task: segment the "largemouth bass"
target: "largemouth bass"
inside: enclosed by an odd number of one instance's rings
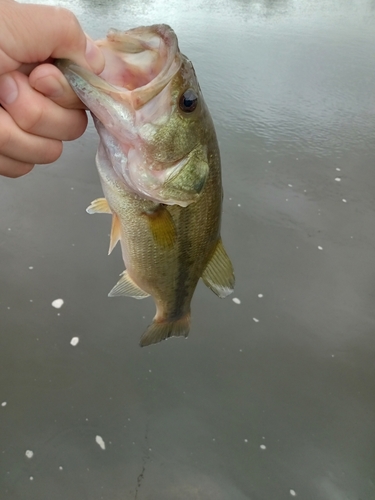
[[[190,328],[190,303],[199,278],[222,299],[233,291],[234,281],[233,267],[221,241],[220,230],[222,199],[220,156],[214,125],[204,100],[191,62],[179,50],[177,38],[172,29],[165,25],[155,25],[122,32],[111,30],[105,39],[96,42],[105,55],[106,65],[101,75],[97,76],[69,61],[59,61],[58,65],[74,90],[91,112],[100,138],[96,162],[105,198],[95,199],[87,209],[89,213],[112,213],[112,225],[109,254],[119,240],[126,269],[108,296],[124,295],[140,299],[152,295],[156,305],[156,316],[141,338],[140,345],[146,346],[173,336],[187,336]]]

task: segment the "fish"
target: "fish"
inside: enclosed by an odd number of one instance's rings
[[[152,296],[156,306],[155,318],[140,339],[140,346],[149,346],[171,337],[187,337],[190,329],[191,315],[191,301],[199,279],[219,297],[224,298],[233,291],[235,280],[233,266],[223,245],[220,233],[223,195],[219,146],[212,118],[206,105],[191,61],[180,52],[176,34],[169,25],[160,24],[121,31],[111,29],[105,38],[95,42],[105,56],[105,68],[99,76],[67,60],[59,60],[57,64],[80,99],[90,111],[99,137],[96,164],[104,196],[93,201],[86,210],[90,214],[104,213],[112,215],[109,255],[119,241],[125,268],[119,281],[109,293],[109,297],[126,296],[141,299]]]

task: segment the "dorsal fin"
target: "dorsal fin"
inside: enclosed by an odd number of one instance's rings
[[[233,266],[223,246],[221,239],[218,242],[215,250],[202,275],[202,279],[206,285],[217,295],[221,298],[224,298],[228,295],[233,292],[235,280]]]

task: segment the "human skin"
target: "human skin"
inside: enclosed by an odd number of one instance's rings
[[[55,58],[67,58],[99,74],[104,68],[104,58],[101,52],[85,34],[73,13],[63,8],[41,5],[30,5],[20,4],[12,0],[0,0],[0,174],[9,177],[19,177],[31,171],[35,164],[51,163],[58,159],[62,152],[62,141],[74,140],[82,135],[87,125],[87,118],[83,104],[79,101],[62,74],[51,62]]]

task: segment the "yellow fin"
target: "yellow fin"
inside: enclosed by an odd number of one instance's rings
[[[86,212],[90,214],[101,213],[106,213],[111,214],[112,212],[110,208],[106,199],[104,198],[99,198],[92,201],[89,207],[87,207]]]
[[[190,312],[184,316],[174,321],[169,321],[167,320],[159,322],[155,321],[149,326],[142,336],[140,342],[140,346],[143,347],[160,342],[161,341],[174,336],[176,337],[181,336],[187,337],[189,332],[190,326]]]
[[[132,297],[137,299],[141,299],[145,298],[149,296],[149,294],[145,292],[135,284],[128,274],[126,270],[121,274],[121,278],[111,291],[110,291],[108,295],[109,297],[122,296],[127,296]]]
[[[119,219],[116,214],[113,214],[112,219],[112,224],[110,238],[110,244],[108,254],[109,256],[115,247],[118,241],[120,240],[121,236],[121,225]]]
[[[233,266],[223,246],[221,239],[218,242],[215,250],[202,275],[202,279],[206,285],[217,295],[221,298],[224,298],[228,295],[233,292],[235,280]]]
[[[150,212],[144,212],[144,214],[147,218],[149,225],[151,231],[155,242],[159,245],[164,248],[169,248],[173,247],[176,238],[174,222],[170,213],[163,205],[159,205],[154,211]]]

